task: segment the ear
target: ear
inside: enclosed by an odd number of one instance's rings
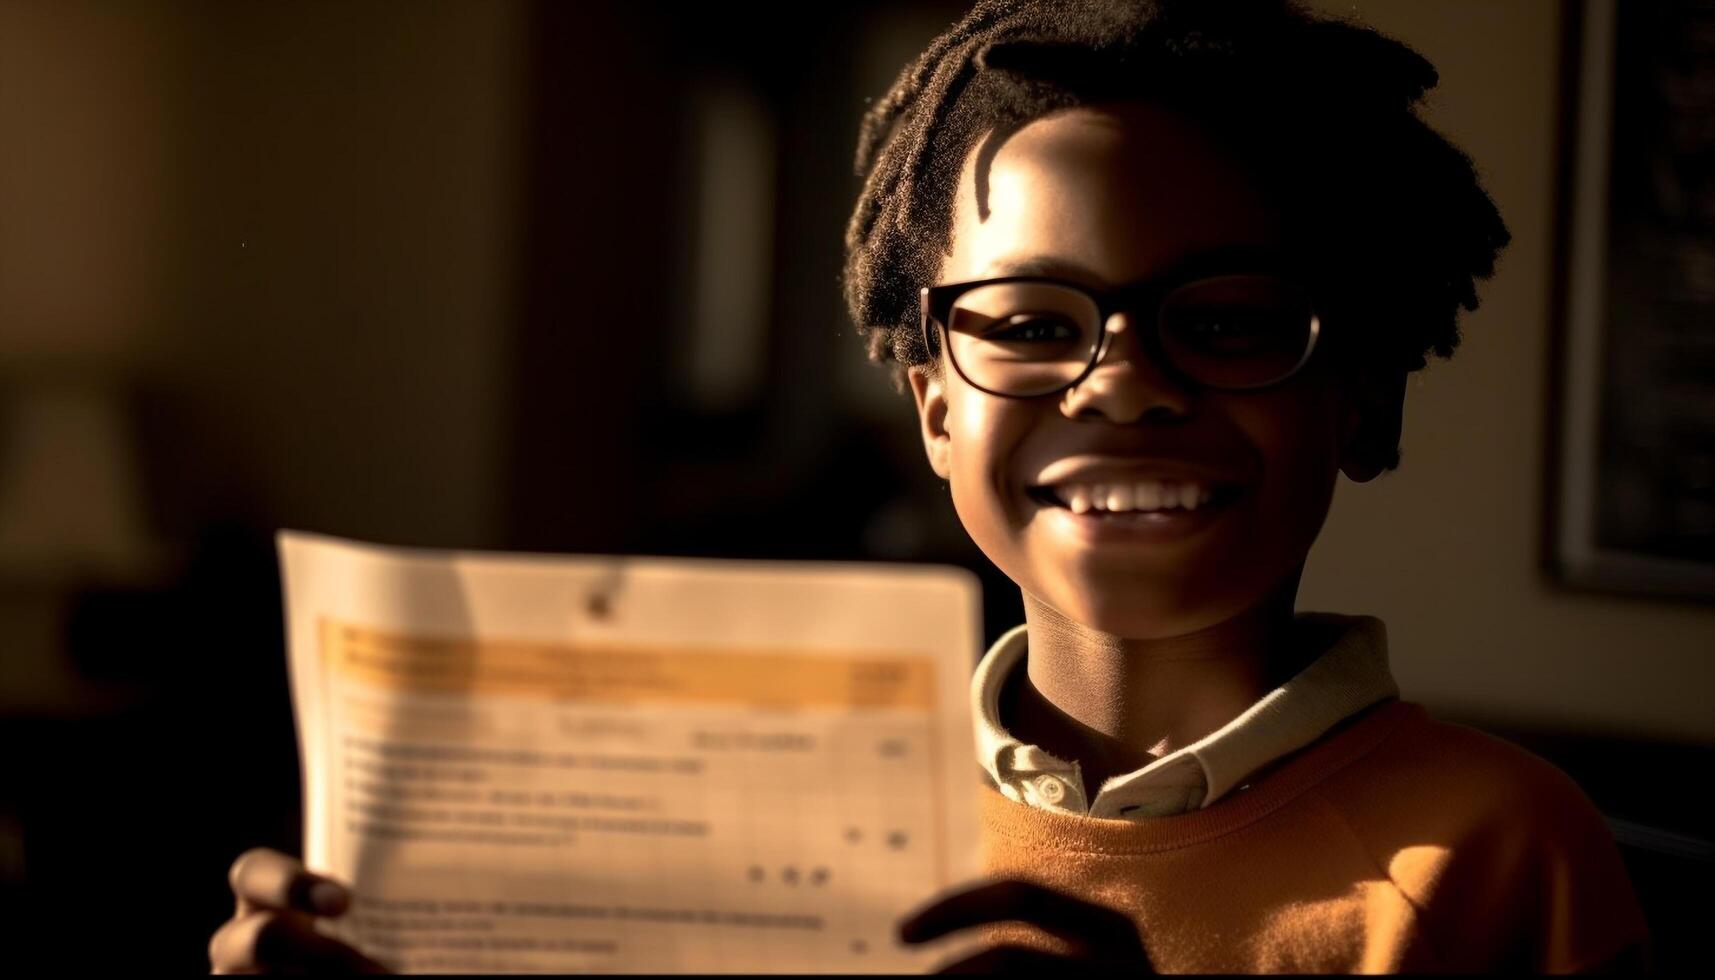
[[[945,423],[948,409],[943,381],[930,375],[929,369],[922,367],[910,367],[906,373],[919,416],[921,433],[929,462],[934,472],[943,480],[949,479],[950,469],[949,462],[950,442]]]
[[[1355,483],[1367,482],[1397,465],[1402,427],[1406,372],[1392,369],[1364,369],[1359,371],[1349,388],[1344,413],[1340,460],[1342,472]]]

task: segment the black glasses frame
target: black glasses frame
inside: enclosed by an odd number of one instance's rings
[[[1210,273],[1148,280],[1100,290],[1072,280],[1045,275],[1016,275],[926,286],[920,290],[922,340],[931,358],[947,350],[947,359],[966,384],[993,396],[1007,398],[1036,398],[1059,394],[1082,383],[1106,357],[1116,334],[1108,327],[1116,312],[1151,310],[1154,329],[1137,331],[1147,355],[1179,382],[1190,386],[1239,391],[1258,390],[1281,384],[1301,371],[1318,348],[1322,329],[1321,318],[1309,293],[1286,277],[1266,272],[1236,270],[1222,273]],[[1040,393],[1023,395],[998,391],[978,384],[963,371],[946,342],[947,321],[959,297],[976,288],[1010,283],[1035,283],[1072,289],[1090,297],[1098,312],[1102,334],[1089,361],[1075,378],[1056,388]],[[1305,294],[1311,310],[1310,335],[1305,350],[1296,364],[1280,377],[1260,384],[1235,386],[1211,385],[1191,377],[1173,363],[1160,339],[1160,306],[1168,296],[1182,288],[1206,281],[1234,277],[1263,277],[1276,279]]]

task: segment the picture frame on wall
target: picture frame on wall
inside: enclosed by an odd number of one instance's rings
[[[1565,89],[1558,310],[1559,362],[1551,412],[1556,439],[1551,470],[1550,559],[1555,572],[1567,585],[1610,591],[1715,599],[1715,4],[1706,0],[1566,0]]]

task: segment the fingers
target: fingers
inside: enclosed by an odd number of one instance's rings
[[[317,932],[308,917],[301,914],[257,911],[231,919],[215,933],[209,944],[209,955],[212,971],[217,974],[312,970],[333,972],[384,973],[385,967],[350,946]]]
[[[347,972],[385,972],[384,966],[350,946],[316,931],[313,921],[314,916],[336,916],[345,912],[351,904],[351,893],[337,881],[305,870],[301,862],[286,854],[259,847],[240,856],[230,869],[229,880],[237,902],[237,913],[214,934],[209,943],[209,959],[214,973],[299,972],[308,970]]]
[[[1003,880],[982,883],[954,892],[913,913],[899,924],[900,937],[907,943],[926,942],[966,928],[1003,921],[1016,921],[1031,924],[1069,943],[1081,955],[1104,961],[1148,963],[1135,923],[1125,914],[1025,881]]]
[[[334,916],[342,914],[350,905],[350,892],[338,881],[307,871],[296,858],[266,848],[256,848],[242,854],[230,868],[229,880],[238,904],[238,918],[254,911],[295,911],[313,915]]]
[[[1004,945],[984,950],[969,956],[939,965],[931,972],[941,974],[998,973],[1026,973],[1034,975],[1052,975],[1064,973],[1067,968],[1078,964],[1063,957],[1020,946]]]

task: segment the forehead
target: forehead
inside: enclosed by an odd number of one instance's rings
[[[1035,120],[1006,138],[982,172],[981,143],[965,159],[954,208],[950,251],[938,280],[956,281],[1008,274],[1021,268],[1066,267],[1107,283],[1131,282],[1159,274],[1190,258],[1235,246],[1279,247],[1278,219],[1259,188],[1197,128],[1164,110],[1146,103],[1074,108]]]

